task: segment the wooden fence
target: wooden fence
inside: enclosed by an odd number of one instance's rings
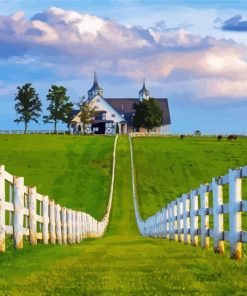
[[[28,129],[27,134],[54,134],[54,130],[29,130]],[[8,135],[11,134],[25,134],[24,131],[25,130],[0,130],[0,134]],[[70,134],[70,132],[65,130],[57,130],[56,134],[60,134],[64,135],[66,134]]]
[[[130,137],[180,137],[181,135],[181,134],[172,133],[168,132],[170,133],[151,132],[133,132],[129,133]],[[214,133],[206,134],[202,134],[199,136],[192,134],[184,133],[183,135],[186,137],[196,137],[196,138],[200,137],[207,138],[212,137],[216,138],[220,135],[224,138],[226,138],[230,135],[228,134],[212,134]],[[246,137],[247,135],[245,134],[233,134],[239,137]]]
[[[82,239],[90,237],[101,237],[104,233],[108,225],[112,202],[115,174],[115,159],[118,136],[116,136],[114,145],[113,154],[112,175],[109,199],[106,212],[102,220],[98,221],[89,214],[83,212],[77,211],[63,207],[51,200],[47,196],[37,193],[35,187],[31,188],[24,185],[24,178],[13,176],[6,171],[3,165],[0,166],[0,252],[4,252],[6,248],[5,238],[6,234],[13,235],[15,248],[19,249],[23,249],[23,237],[27,237],[32,245],[36,245],[40,240],[45,244],[70,244],[79,243]]]
[[[171,133],[167,133],[155,132],[132,132],[128,134],[131,136],[129,137],[162,137],[160,136],[168,137],[172,135]]]
[[[157,237],[165,238],[198,246],[200,238],[200,244],[202,248],[209,248],[210,238],[213,239],[214,252],[223,253],[225,241],[230,243],[230,258],[238,259],[242,258],[242,244],[247,242],[247,232],[242,230],[242,213],[247,211],[247,200],[242,200],[242,179],[247,177],[247,166],[237,169],[230,169],[228,173],[220,177],[214,177],[210,183],[201,185],[197,188],[180,196],[159,211],[154,215],[145,220],[142,219],[139,213],[135,187],[135,179],[132,140],[130,135],[131,166],[132,170],[132,188],[135,212],[137,222],[140,233],[144,236]],[[223,204],[223,188],[227,194],[226,198],[229,203]],[[226,220],[228,225],[224,225],[224,215],[228,215],[228,221]],[[212,206],[210,206],[210,201],[209,196],[212,195]],[[224,230],[224,226],[228,226],[228,231]]]

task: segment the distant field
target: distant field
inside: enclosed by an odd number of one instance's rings
[[[4,164],[6,168],[11,174],[25,177],[25,185],[36,185],[38,192],[48,195],[59,203],[64,206],[82,210],[90,213],[97,218],[101,218],[105,212],[108,199],[111,174],[112,156],[114,137],[102,137],[84,136],[84,137],[56,135],[0,135],[0,164]]]
[[[210,182],[214,176],[220,176],[226,174],[229,168],[236,168],[242,166],[247,165],[247,139],[239,139],[235,142],[229,142],[225,139],[219,142],[214,138],[186,138],[182,140],[178,138],[163,138],[134,138],[133,143],[137,190],[140,203],[140,210],[143,217],[146,218],[153,214],[170,201],[175,199],[183,193],[189,192],[189,190],[196,188],[201,184]],[[246,193],[247,186],[244,186],[244,193]]]

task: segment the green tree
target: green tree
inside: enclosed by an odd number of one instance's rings
[[[85,101],[85,100],[84,96],[78,104],[78,106],[80,110],[79,116],[82,123],[82,130],[84,134],[85,132],[85,125],[91,123],[94,118],[95,117],[97,113],[96,109],[90,101]]]
[[[73,103],[69,104],[67,104],[66,108],[65,106],[65,111],[64,124],[65,122],[69,130],[70,124],[71,122],[74,117],[72,110],[73,112]]]
[[[24,122],[24,130],[25,134],[26,134],[29,122],[32,121],[38,123],[38,119],[41,115],[41,107],[42,105],[38,95],[35,89],[33,88],[31,83],[27,83],[22,86],[18,86],[17,89],[17,93],[15,97],[15,109],[17,114],[20,115],[15,121],[16,123]]]
[[[155,99],[153,98],[149,98],[148,100],[144,100],[139,102],[140,103],[134,103],[133,108],[135,110],[135,114],[133,118],[133,126],[138,129],[141,127],[145,128],[149,131],[151,129],[155,127],[158,127],[162,125],[162,115],[163,111],[160,109],[159,105]]]
[[[57,133],[57,125],[59,121],[60,121],[67,124],[68,126],[70,119],[71,121],[71,116],[73,105],[73,104],[70,100],[69,96],[67,96],[67,90],[66,88],[62,86],[52,85],[48,92],[47,97],[47,99],[50,103],[47,109],[49,111],[49,115],[43,117],[45,123],[53,123],[54,125],[54,133]]]

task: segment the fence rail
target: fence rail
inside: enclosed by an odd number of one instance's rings
[[[131,132],[129,134],[131,138],[134,137],[179,137],[182,135],[188,137],[217,137],[220,135],[223,137],[227,138],[230,135],[228,134],[207,134],[202,134],[199,136],[192,133],[191,134],[187,133],[180,134],[172,133],[168,132],[170,133],[151,132]],[[233,134],[236,135],[239,137],[246,137],[247,135],[245,134]]]
[[[24,185],[24,178],[13,176],[5,170],[4,164],[0,166],[0,252],[4,252],[6,248],[5,238],[6,234],[13,235],[15,248],[19,249],[23,249],[23,236],[28,237],[31,245],[36,245],[38,241],[43,241],[44,244],[70,244],[79,243],[82,239],[90,237],[99,237],[103,236],[109,222],[109,218],[111,209],[115,176],[115,159],[118,136],[116,136],[114,144],[113,154],[112,173],[110,192],[106,212],[102,220],[98,221],[88,213],[78,211],[66,208],[59,205],[45,195],[40,194],[36,191],[36,187],[29,187]]]
[[[28,134],[54,134],[54,130],[29,130],[25,133]],[[24,130],[0,130],[0,134],[6,134],[4,135],[15,134],[25,134]],[[64,135],[70,133],[67,129],[67,131],[65,130],[57,130],[56,134],[62,134]]]
[[[242,179],[247,177],[247,166],[237,169],[230,169],[228,173],[220,177],[214,177],[209,184],[202,184],[196,189],[182,195],[171,202],[154,215],[145,220],[141,218],[138,208],[135,185],[134,160],[132,142],[131,137],[136,135],[129,135],[131,157],[132,179],[132,188],[135,212],[137,222],[140,233],[144,236],[157,237],[165,238],[198,246],[200,242],[202,248],[209,248],[210,238],[213,239],[214,252],[220,253],[224,253],[224,242],[229,242],[230,246],[230,258],[239,259],[242,257],[242,244],[247,242],[247,232],[242,230],[242,213],[247,211],[247,200],[242,200]],[[223,190],[224,186],[228,186],[228,204],[223,204]],[[229,231],[224,230],[224,214],[229,215],[229,224],[228,222]],[[209,207],[209,195],[212,194],[213,203],[212,207]]]

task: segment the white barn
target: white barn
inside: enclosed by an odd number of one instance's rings
[[[87,124],[85,128],[85,134],[115,134],[118,126],[118,132],[121,134],[125,134],[129,132],[133,131],[133,127],[132,122],[134,113],[133,104],[137,103],[141,100],[149,100],[150,92],[145,88],[145,80],[142,88],[139,92],[139,98],[103,98],[103,89],[99,85],[96,73],[95,72],[93,85],[88,92],[88,96],[87,100],[90,101],[92,106],[96,108],[97,114],[90,124]],[[169,133],[170,119],[170,115],[169,110],[168,101],[165,97],[164,99],[157,99],[157,103],[158,102],[163,112],[163,119],[162,126],[154,129],[154,131],[159,132],[163,134]],[[73,113],[74,116],[71,122],[70,126],[73,133],[82,133],[83,125],[80,119],[80,110],[74,110]]]

